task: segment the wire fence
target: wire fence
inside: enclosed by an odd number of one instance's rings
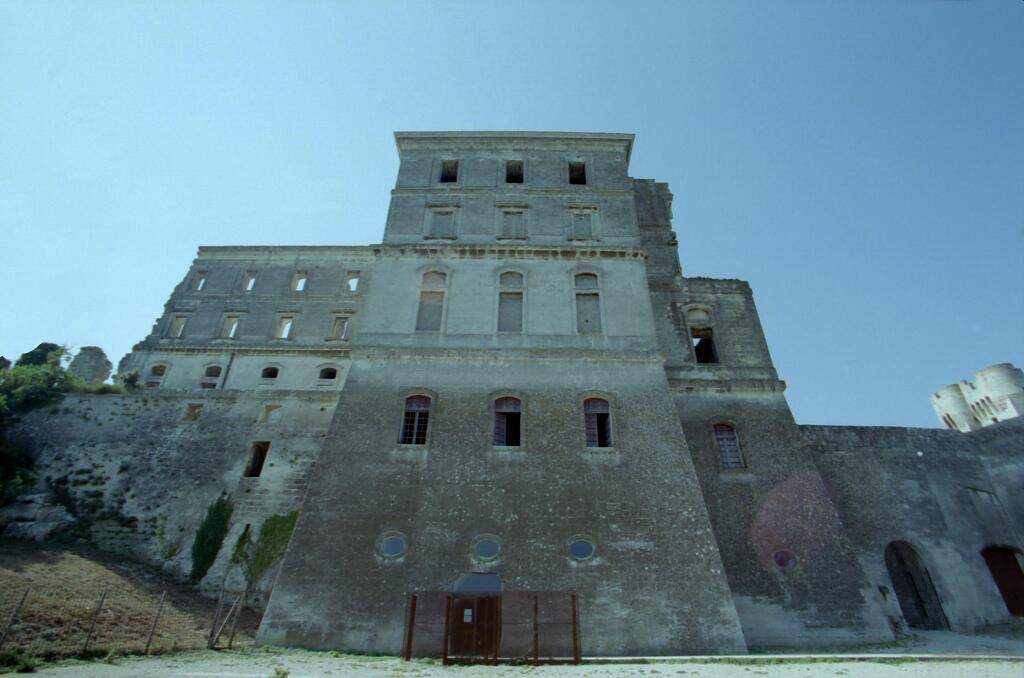
[[[0,652],[14,651],[43,658],[53,658],[115,654],[152,654],[192,649],[252,646],[261,617],[260,613],[245,604],[251,599],[241,591],[223,591],[213,613],[209,604],[196,605],[168,592],[151,593],[128,589],[108,589],[70,596],[67,590],[30,587],[0,590]]]

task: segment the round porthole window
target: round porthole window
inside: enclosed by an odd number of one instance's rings
[[[474,542],[472,550],[474,557],[480,560],[493,560],[498,556],[501,550],[501,545],[497,538],[493,536],[485,536],[479,538]]]
[[[773,555],[773,559],[776,566],[780,569],[787,570],[795,567],[797,561],[795,555],[791,552],[787,550],[781,550],[775,552]]]
[[[407,549],[407,544],[404,536],[396,534],[391,534],[383,537],[379,544],[380,554],[387,558],[395,558],[399,557],[405,553]]]
[[[581,538],[576,538],[571,541],[569,545],[569,553],[572,558],[576,560],[586,560],[592,557],[595,551],[595,545],[589,540]]]

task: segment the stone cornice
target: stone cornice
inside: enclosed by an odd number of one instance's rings
[[[710,391],[715,392],[751,391],[770,392],[784,392],[787,384],[781,380],[757,379],[703,379],[673,378],[669,377],[668,381],[670,390],[674,392],[690,392],[695,391],[706,392]]]
[[[372,245],[346,246],[255,246],[199,246],[197,254],[197,262],[209,259],[220,259],[251,260],[255,258],[295,258],[304,256],[315,257],[336,257],[372,259]]]
[[[576,246],[570,247],[527,245],[489,245],[431,244],[412,243],[406,244],[374,245],[373,250],[377,256],[417,256],[435,258],[441,256],[456,258],[480,259],[489,257],[502,258],[575,260],[593,258],[603,258],[614,259],[618,258],[647,259],[646,251],[641,248],[631,247],[597,246]]]

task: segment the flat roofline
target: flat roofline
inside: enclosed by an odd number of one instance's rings
[[[394,136],[397,150],[401,151],[403,140],[425,140],[436,139],[440,141],[467,140],[475,141],[492,139],[496,141],[508,141],[517,139],[543,141],[592,141],[620,142],[626,145],[627,165],[630,159],[635,135],[630,133],[576,132],[538,131],[395,131]]]

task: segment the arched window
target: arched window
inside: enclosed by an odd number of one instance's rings
[[[205,377],[216,378],[220,377],[222,372],[222,368],[218,365],[211,365],[206,368],[204,375]]]
[[[437,332],[441,331],[447,278],[445,273],[437,271],[429,271],[423,274],[416,324],[416,331]]]
[[[149,372],[150,376],[157,377],[162,377],[166,375],[167,365],[158,364],[151,367]]]
[[[608,401],[600,398],[590,398],[584,401],[586,443],[587,447],[612,447],[612,433],[610,417],[610,411]]]
[[[504,397],[494,400],[494,410],[493,445],[504,447],[519,447],[521,443],[521,428],[522,404],[519,399],[512,397]]]
[[[744,463],[737,435],[735,429],[730,424],[714,424],[713,429],[714,439],[719,451],[720,462],[722,469],[733,469],[744,468]]]
[[[222,367],[218,365],[210,365],[205,368],[204,377],[201,381],[200,386],[203,389],[216,389],[219,383],[219,379],[222,373]]]
[[[429,416],[432,405],[431,399],[426,396],[419,395],[406,397],[402,428],[400,434],[399,443],[405,445],[422,445],[426,444],[429,421]]]
[[[331,367],[325,367],[320,370],[319,375],[319,379],[324,380],[333,380],[337,378],[338,374],[338,369]]]
[[[577,333],[601,333],[602,329],[598,277],[594,274],[588,273],[576,274],[574,279],[577,320]]]
[[[263,368],[261,374],[261,378],[266,379],[277,379],[279,375],[279,368],[274,366],[268,366]]]

